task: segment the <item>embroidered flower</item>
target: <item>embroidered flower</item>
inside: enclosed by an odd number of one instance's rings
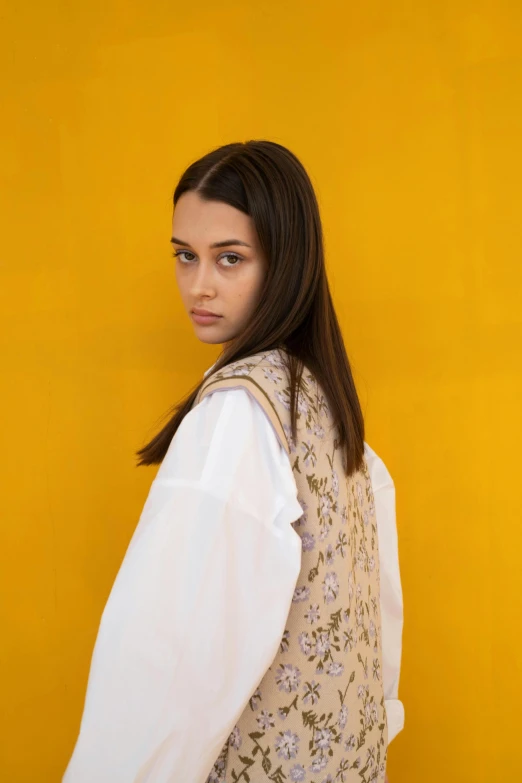
[[[299,412],[300,413],[306,416],[308,413],[310,409],[308,404],[305,399],[304,399],[302,394],[300,394],[298,399],[297,408]]]
[[[348,714],[348,708],[344,703],[339,712],[337,722],[341,730],[345,728],[347,720]]]
[[[315,648],[316,655],[323,656],[330,651],[330,643],[329,636],[328,632],[320,632],[317,636]]]
[[[367,554],[363,549],[362,551],[361,547],[357,553],[357,564],[358,566],[361,570],[365,570],[366,564]]]
[[[229,737],[229,745],[235,749],[239,749],[242,743],[241,735],[238,727],[235,726]]]
[[[307,586],[295,587],[294,594],[292,600],[295,603],[304,601],[308,599],[310,594],[310,588]]]
[[[322,729],[317,729],[315,734],[314,739],[315,746],[323,750],[329,750],[333,735],[332,731],[328,728],[324,728]]]
[[[281,391],[277,390],[274,393],[275,398],[281,403],[286,410],[290,411],[290,404],[289,400],[286,395],[284,395]]]
[[[321,754],[316,757],[312,763],[308,768],[310,772],[315,773],[322,771],[328,763],[328,760],[326,756]]]
[[[279,689],[289,693],[296,690],[299,687],[301,675],[300,671],[297,667],[290,664],[283,664],[278,669],[276,675],[276,682]]]
[[[298,643],[303,654],[309,655],[312,648],[311,640],[308,632],[303,632],[298,635]]]
[[[323,440],[325,436],[325,431],[323,427],[318,425],[316,425],[312,430],[314,434],[318,439]]]
[[[306,612],[304,616],[308,623],[313,624],[319,621],[320,617],[319,604],[310,605],[310,609]]]
[[[207,783],[224,783],[225,779],[225,772],[226,764],[225,759],[219,758],[215,763],[207,779]]]
[[[339,662],[334,662],[332,661],[327,668],[327,674],[330,676],[341,676],[344,671],[344,665]]]
[[[307,466],[311,465],[312,467],[316,465],[317,459],[315,452],[315,448],[313,444],[309,441],[304,441],[301,445],[301,449],[304,453],[304,457],[303,460],[305,465]]]
[[[334,601],[337,596],[339,589],[339,583],[337,574],[334,572],[327,573],[323,582],[323,591],[325,602],[328,603]]]
[[[320,499],[320,503],[321,513],[324,518],[330,518],[332,511],[332,502],[330,497],[327,493],[323,493]]]
[[[268,352],[266,356],[266,360],[274,367],[279,370],[284,370],[285,366],[284,362],[276,352]]]
[[[352,628],[343,632],[343,640],[344,648],[343,648],[345,652],[349,652],[353,649],[355,645],[355,640]]]
[[[317,683],[314,679],[309,683],[307,681],[303,687],[304,693],[303,699],[303,703],[307,704],[310,700],[312,705],[316,704],[319,700],[320,696],[319,692],[321,688],[321,684]]]
[[[310,551],[314,549],[316,543],[313,534],[309,533],[304,533],[301,537],[303,551]]]
[[[290,731],[280,732],[275,741],[275,747],[278,757],[288,759],[295,758],[299,749],[299,739],[298,735],[289,730]]]
[[[346,535],[343,531],[339,531],[338,538],[336,544],[336,550],[344,559],[345,555],[345,551],[347,544],[347,539]]]
[[[328,536],[330,532],[330,527],[328,523],[328,521],[322,520],[321,520],[319,524],[319,529],[320,531],[319,536],[319,540],[321,541],[328,537]]]
[[[306,772],[304,767],[300,764],[295,764],[290,770],[289,774],[291,783],[302,783],[306,778]]]
[[[260,714],[255,718],[260,728],[264,731],[268,731],[275,726],[275,720],[273,714],[266,710],[262,710]]]
[[[264,371],[264,375],[267,380],[269,380],[274,383],[282,381],[282,377],[276,372],[274,368],[265,368]]]

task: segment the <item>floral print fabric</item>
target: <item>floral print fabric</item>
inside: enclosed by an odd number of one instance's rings
[[[385,780],[388,732],[382,678],[379,558],[374,499],[367,464],[347,480],[343,468],[343,454],[337,446],[327,402],[318,383],[305,366],[298,403],[297,438],[292,441],[290,423],[290,389],[280,351],[273,349],[231,364],[207,377],[195,402],[221,386],[241,385],[254,394],[279,433],[284,432],[303,514],[293,525],[302,540],[302,564],[285,629],[277,655],[248,702],[208,776],[207,783],[261,783],[268,780],[277,783],[374,783]]]

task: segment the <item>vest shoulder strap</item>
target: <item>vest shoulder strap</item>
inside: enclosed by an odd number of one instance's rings
[[[220,390],[243,388],[259,403],[271,423],[279,441],[290,457],[290,451],[288,442],[280,416],[264,384],[261,369],[265,354],[250,358],[244,362],[236,362],[209,376],[202,385],[194,402],[194,406],[203,400],[207,395]]]

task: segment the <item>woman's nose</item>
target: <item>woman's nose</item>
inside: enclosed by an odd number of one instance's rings
[[[213,269],[211,266],[200,262],[196,266],[191,282],[191,294],[196,297],[203,293],[207,294],[215,292],[215,283]]]

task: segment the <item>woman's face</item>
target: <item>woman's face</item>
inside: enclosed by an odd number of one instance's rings
[[[267,270],[267,262],[261,251],[252,218],[233,207],[220,201],[206,201],[191,190],[180,197],[174,209],[171,240],[175,255],[175,274],[183,304],[193,324],[197,337],[204,343],[227,343],[236,337],[244,329],[258,301]],[[210,311],[220,317],[204,319],[197,316],[193,309]]]

